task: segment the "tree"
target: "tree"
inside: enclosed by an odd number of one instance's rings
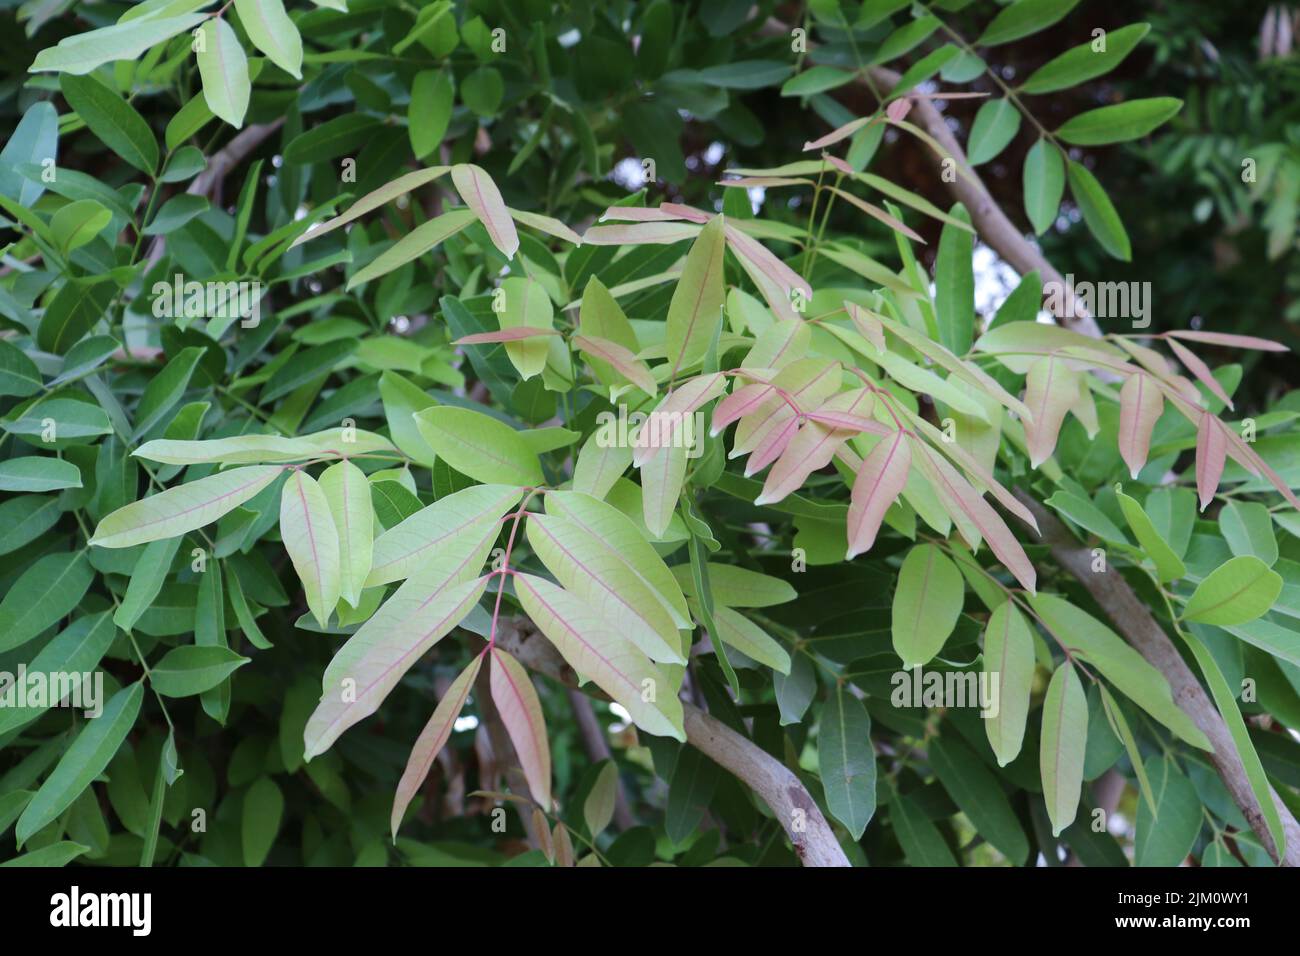
[[[1207,349],[1283,354],[1273,339],[1152,320],[1150,285],[1107,270],[1063,277],[1032,239],[1081,219],[1095,262],[1136,261],[1125,218],[1093,170],[1096,149],[1145,140],[1181,115],[1181,100],[1148,92],[1116,103],[1091,92],[1148,40],[1148,23],[1091,29],[1078,0],[810,3],[804,11],[768,3],[426,3],[149,0],[111,13],[94,3],[28,26],[37,43],[16,129],[0,156],[0,206],[15,234],[0,282],[4,521],[0,648],[10,678],[0,719],[0,818],[23,862],[649,864],[1051,864],[1226,865],[1300,861],[1296,729],[1300,724],[1300,549],[1290,401],[1250,412],[1234,403],[1241,366],[1208,367]],[[985,184],[1017,137],[1027,138],[1017,207],[1003,208]],[[990,249],[1020,275],[995,308],[977,300],[977,259]],[[896,147],[926,158],[925,194],[875,170]],[[1034,103],[1068,89],[1087,105],[1049,123]],[[1022,75],[997,68],[1010,44],[1043,61]],[[970,125],[955,133],[944,111],[969,99]],[[798,136],[764,135],[773,112]]]

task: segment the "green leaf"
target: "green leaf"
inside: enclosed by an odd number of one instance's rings
[[[47,101],[36,101],[27,107],[12,134],[0,152],[0,194],[13,200],[23,207],[30,208],[43,193],[46,187],[41,179],[23,175],[17,170],[27,164],[33,164],[44,170],[43,164],[57,159],[58,145],[58,116],[53,104]]]
[[[1183,577],[1186,573],[1186,568],[1182,561],[1159,533],[1140,503],[1117,487],[1116,493],[1121,509],[1143,552],[1154,562],[1159,579],[1162,583]]]
[[[156,174],[159,160],[158,144],[147,122],[131,105],[113,90],[93,76],[78,76],[65,73],[60,79],[60,88],[67,101],[96,136],[126,162],[149,175]]]
[[[1065,17],[1077,4],[1079,0],[1018,0],[1001,10],[976,41],[975,46],[993,46],[1013,41],[1043,30]]]
[[[1051,60],[1033,72],[1020,89],[1025,93],[1038,94],[1058,91],[1080,84],[1109,72],[1121,63],[1150,30],[1148,23],[1136,23],[1110,32],[1073,48]],[[1104,50],[1096,49],[1099,42],[1104,43]]]
[[[983,670],[997,687],[997,710],[983,720],[987,737],[1000,766],[1004,767],[1019,755],[1023,740],[1034,676],[1034,650],[1032,633],[1027,622],[1011,600],[1007,599],[997,606],[990,616],[984,633]]]
[[[338,533],[340,570],[340,592],[343,599],[353,606],[358,606],[363,586],[370,573],[373,550],[373,511],[368,478],[353,462],[344,460],[329,467],[322,473],[319,483],[329,505],[329,510]]]
[[[112,219],[112,212],[94,199],[82,199],[68,204],[59,209],[51,219],[50,228],[58,248],[65,256],[90,242],[109,225]]]
[[[26,665],[27,673],[49,675],[52,681],[56,675],[67,675],[86,692],[83,675],[94,671],[118,635],[107,612],[79,617],[42,648],[38,654]],[[0,709],[0,734],[22,727],[46,711],[53,702],[47,701],[44,705],[6,706]]]
[[[8,340],[0,339],[0,396],[28,397],[43,388],[42,377],[37,367],[25,353]]]
[[[665,809],[665,830],[668,837],[674,844],[681,845],[687,843],[703,822],[715,795],[720,773],[719,766],[694,747],[688,745],[681,748],[672,769]]]
[[[590,836],[593,840],[608,827],[614,816],[619,781],[618,768],[612,758],[601,762],[595,781],[584,802],[583,809],[583,818]]]
[[[77,606],[88,589],[95,575],[84,551],[45,554],[25,568],[0,601],[0,652],[11,650],[28,642],[69,613]]]
[[[252,498],[275,480],[285,470],[278,466],[251,466],[234,469],[171,488],[118,509],[101,520],[90,543],[101,547],[120,548],[176,536],[207,525]]]
[[[1136,823],[1134,865],[1141,867],[1172,867],[1181,865],[1191,851],[1200,832],[1203,819],[1202,806],[1194,787],[1179,769],[1173,756],[1151,756],[1146,762],[1146,771],[1151,782],[1156,805],[1154,814],[1145,802],[1139,804]]]
[[[454,97],[454,86],[451,73],[446,70],[426,70],[417,74],[412,82],[410,103],[408,110],[408,128],[412,149],[416,158],[422,160],[434,153],[445,137],[452,113]]]
[[[813,66],[789,78],[781,88],[780,93],[782,97],[810,96],[828,91],[851,82],[855,78],[853,73],[827,66]]]
[[[1043,704],[1040,749],[1040,766],[1044,797],[1055,837],[1074,821],[1081,793],[1088,724],[1087,699],[1073,666],[1068,661],[1059,666],[1051,679]]]
[[[38,492],[82,487],[81,474],[78,468],[70,462],[50,457],[26,456],[0,461],[0,491]]]
[[[1105,715],[1112,729],[1123,743],[1131,764],[1138,778],[1141,794],[1154,812],[1155,799],[1136,739],[1128,722],[1114,697],[1103,683],[1098,685]]]
[[[972,124],[967,143],[967,157],[972,167],[982,164],[997,157],[1014,138],[1020,127],[1021,117],[1018,109],[1008,97],[986,101],[979,109]]]
[[[217,645],[201,646],[185,645],[172,649],[150,669],[150,685],[160,694],[170,697],[193,696],[218,686],[232,673],[250,660],[225,647]]]
[[[937,654],[953,631],[963,606],[964,584],[960,571],[935,545],[925,544],[913,547],[908,553],[900,570],[893,598],[891,631],[894,650],[902,660],[904,668],[909,670],[927,663]]]
[[[1086,664],[1096,667],[1118,690],[1188,743],[1205,750],[1211,749],[1208,740],[1187,714],[1174,703],[1169,684],[1162,674],[1116,634],[1095,618],[1061,598],[1040,593],[1029,598],[1032,608],[1059,641]]]
[[[1218,517],[1220,530],[1232,553],[1237,556],[1254,555],[1271,568],[1277,561],[1279,556],[1278,543],[1272,527],[1272,512],[1262,503],[1233,500],[1224,506]]]
[[[244,796],[241,826],[241,841],[244,865],[259,868],[264,863],[274,844],[282,821],[284,809],[284,797],[277,784],[269,776],[262,776],[255,781]]]
[[[837,682],[820,717],[817,752],[821,778],[829,810],[835,818],[846,826],[855,841],[860,839],[876,808],[876,774],[875,753],[870,739],[871,725],[870,718],[863,704],[849,692],[845,683]]]
[[[190,347],[182,350],[156,375],[148,383],[136,409],[136,429],[130,441],[135,442],[159,424],[181,398],[188,387],[194,371],[206,353],[203,347]]]
[[[1039,139],[1024,156],[1024,215],[1029,216],[1036,235],[1043,235],[1056,220],[1057,210],[1061,208],[1061,196],[1065,194],[1065,160],[1061,159],[1061,152],[1045,139]]]
[[[1078,204],[1089,230],[1108,254],[1125,262],[1131,259],[1130,241],[1118,213],[1106,193],[1092,173],[1079,163],[1071,161],[1068,166],[1068,178],[1072,194]]]
[[[282,0],[234,0],[235,8],[251,42],[274,63],[297,79],[301,79],[301,70],[303,54],[301,37],[298,30],[286,13]]]
[[[1221,626],[1239,625],[1251,621],[1267,612],[1281,594],[1283,583],[1281,576],[1269,569],[1268,565],[1252,554],[1232,558],[1217,568],[1200,583],[1184,608],[1182,616],[1184,620]]]
[[[702,360],[721,323],[725,292],[723,277],[723,257],[726,243],[723,216],[716,216],[700,231],[687,254],[680,279],[669,304],[665,344],[672,377]]]
[[[44,350],[58,354],[67,353],[103,317],[117,291],[115,284],[95,277],[83,280],[78,279],[66,282],[55,295],[47,307],[37,330],[37,344]]]
[[[958,865],[939,830],[917,802],[893,792],[888,805],[890,823],[908,861],[913,867],[954,867]]]
[[[41,867],[63,867],[78,857],[90,851],[91,847],[71,841],[60,841],[0,863],[0,867],[18,867],[22,868]]]
[[[437,455],[453,468],[475,480],[487,483],[504,483],[531,487],[542,484],[543,476],[536,455],[531,452],[517,431],[502,422],[476,411],[450,406],[436,406],[417,413],[414,417],[420,433]]]
[[[944,788],[982,836],[1014,865],[1023,865],[1028,858],[1029,844],[1023,829],[1013,810],[999,781],[981,762],[977,756],[953,733],[949,733],[930,741],[928,752],[932,769]]]
[[[1081,146],[1107,145],[1140,138],[1166,122],[1181,110],[1184,101],[1169,96],[1134,100],[1091,110],[1070,119],[1056,131],[1056,136],[1065,142]]]
[[[554,310],[550,299],[541,283],[531,278],[523,277],[510,277],[501,282],[497,294],[503,297],[503,309],[497,313],[500,329],[531,328],[552,331],[554,323]],[[506,354],[522,378],[526,380],[540,374],[546,366],[550,345],[549,336],[540,336],[504,342]]]
[[[107,767],[136,721],[143,699],[143,683],[139,681],[117,692],[104,707],[103,713],[96,720],[88,721],[41,786],[17,822],[16,837],[20,847],[31,836],[59,817],[73,802]]]
[[[974,318],[973,234],[954,225],[945,225],[942,231],[935,266],[936,291],[935,296],[935,311],[939,329],[939,341],[954,354],[963,355],[969,350],[973,340]],[[970,223],[969,215],[962,204],[956,203],[949,212],[957,222]]]
[[[126,592],[114,614],[114,623],[123,630],[130,632],[140,617],[151,605],[162,589],[170,570],[176,554],[183,540],[182,535],[151,542],[145,547],[129,579]]]
[[[204,22],[199,40],[201,44],[196,56],[205,100],[211,112],[236,128],[241,127],[248,108],[251,91],[247,58],[234,31],[224,19],[213,18]]]
[[[470,209],[454,208],[419,226],[377,257],[348,280],[347,287],[349,291],[360,284],[386,274],[419,257],[475,222],[475,215]]]
[[[121,60],[138,60],[150,47],[190,30],[209,16],[204,13],[120,23],[99,29],[66,37],[55,46],[39,51],[29,72],[59,71],[65,74],[88,74],[103,63]]]
[[[300,469],[294,471],[285,482],[281,494],[280,529],[286,550],[303,585],[307,604],[320,626],[325,627],[340,597],[341,583],[339,537],[326,494],[315,480]]]

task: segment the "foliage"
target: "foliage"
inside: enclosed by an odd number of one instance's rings
[[[1035,97],[1097,82],[1146,41],[1144,22],[1076,43],[1055,42],[1078,0],[813,2],[793,25],[769,2],[576,4],[457,2],[147,0],[134,5],[64,2],[53,19],[22,9],[38,47],[0,163],[0,207],[14,233],[0,278],[1,512],[0,671],[93,673],[104,685],[101,716],[41,705],[0,707],[0,826],[17,853],[94,863],[623,865],[792,864],[800,830],[713,761],[689,721],[698,708],[798,774],[854,864],[1091,864],[1267,864],[1300,794],[1300,545],[1292,397],[1256,412],[1234,406],[1241,366],[1208,367],[1205,349],[1284,353],[1270,338],[1172,326],[1094,336],[1037,319],[1046,288],[1031,270],[995,312],[976,309],[972,211],[935,200],[953,175],[976,175],[915,121],[916,104],[972,92],[981,101],[962,142],[974,168],[994,163],[1023,129],[1035,139],[1021,170],[1023,217],[1041,235],[1064,213],[1082,217],[1098,262],[1134,259],[1126,217],[1089,166],[1093,148],[1145,139],[1181,112],[1180,99],[1145,95],[1087,108],[1047,128],[1032,109]],[[1115,621],[1037,536],[1040,501],[1093,553],[1093,571],[1128,583],[1196,670],[1229,731],[1265,823],[1255,833],[1213,769],[1210,740]],[[900,139],[936,155],[931,198],[872,170]],[[1052,56],[1013,87],[995,67],[1000,50],[1018,42],[1051,46]],[[773,102],[796,117],[803,141],[770,158],[759,113]],[[561,657],[576,688],[529,674],[538,645]],[[836,97],[860,85],[875,97],[858,116]],[[1119,784],[1124,802],[1106,805],[1101,780]]]

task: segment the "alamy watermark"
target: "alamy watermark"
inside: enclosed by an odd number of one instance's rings
[[[1151,325],[1151,282],[1145,281],[1095,283],[1087,280],[1076,283],[1074,274],[1067,274],[1064,283],[1053,281],[1044,283],[1045,308],[1060,318],[1079,318],[1086,314],[1099,319],[1129,319],[1134,329],[1145,329]]]
[[[260,281],[185,281],[184,276],[177,272],[172,282],[160,281],[152,285],[153,315],[157,318],[227,320],[227,325],[237,320],[243,328],[255,328],[260,322],[260,304],[263,294]]]
[[[993,672],[981,671],[925,671],[919,666],[911,670],[896,671],[891,678],[892,692],[890,697],[891,705],[901,708],[979,708],[983,719],[996,718],[1000,712],[999,693],[999,675]]]
[[[641,412],[629,412],[627,406],[620,404],[617,412],[603,411],[597,415],[597,430],[595,436],[598,448],[685,448],[687,458],[699,458],[703,453],[703,440],[707,433],[704,412],[689,413],[654,411],[648,414]]]
[[[0,709],[13,708],[46,708],[66,706],[82,710],[87,718],[97,718],[102,714],[104,701],[103,672],[29,671],[26,664],[19,663],[16,673],[0,671]]]

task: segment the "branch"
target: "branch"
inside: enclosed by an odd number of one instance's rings
[[[1057,562],[1082,584],[1128,642],[1168,679],[1175,701],[1205,734],[1215,750],[1210,758],[1234,801],[1272,858],[1277,861],[1276,849],[1234,743],[1225,722],[1167,634],[1139,598],[1125,579],[1107,563],[1105,572],[1093,572],[1091,549],[1079,543],[1057,518],[1020,489],[1016,496],[1029,508],[1037,522],[1044,542],[1049,545]],[[1300,825],[1274,791],[1271,792],[1285,832],[1286,852],[1281,865],[1300,866]]]
[[[687,701],[682,701],[688,742],[751,788],[767,805],[785,830],[797,855],[805,866],[846,867],[850,865],[832,830],[804,785],[790,769],[751,741]],[[498,629],[497,643],[527,666],[569,687],[577,686],[577,676],[548,641],[541,639],[528,620],[516,619],[509,626]]]

